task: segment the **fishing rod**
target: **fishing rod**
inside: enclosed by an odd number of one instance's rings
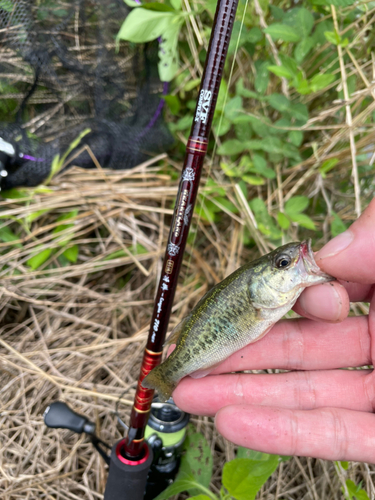
[[[120,491],[131,491],[131,499],[142,499],[148,470],[145,466],[151,449],[145,440],[145,430],[151,407],[154,391],[143,387],[142,382],[148,373],[161,362],[162,352],[181,265],[191,222],[204,160],[206,154],[210,132],[237,7],[239,0],[218,0],[215,16],[190,134],[187,145],[176,201],[160,278],[156,295],[147,343],[144,353],[133,406],[131,413],[128,437],[116,443],[112,450],[109,477],[116,475]]]
[[[238,3],[238,0],[218,0],[197,102],[186,150],[176,201],[160,278],[157,290],[147,343],[145,348],[128,429],[127,437],[120,440],[111,447],[97,438],[91,423],[84,416],[76,414],[71,410],[52,404],[45,412],[45,424],[50,427],[71,429],[75,432],[88,434],[93,444],[109,465],[109,473],[105,491],[104,500],[139,500],[155,498],[161,490],[146,488],[146,481],[156,477],[163,472],[161,456],[161,451],[166,449],[165,443],[160,443],[160,437],[166,429],[169,418],[170,432],[175,434],[175,439],[170,441],[170,450],[178,450],[187,422],[185,414],[175,406],[172,399],[165,403],[159,403],[154,401],[154,390],[143,388],[142,382],[149,372],[161,362],[163,346],[167,330],[178,279],[195,204],[202,170],[221,81]],[[173,462],[177,464],[170,473],[173,478],[177,471],[178,459]],[[154,454],[162,467],[155,469]],[[103,448],[111,448],[111,452],[108,456]],[[148,434],[144,434],[149,420]],[[150,436],[150,428],[156,432]]]

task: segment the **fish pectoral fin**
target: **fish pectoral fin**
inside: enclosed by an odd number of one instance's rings
[[[165,342],[163,346],[164,347],[174,344],[177,344],[179,338],[186,323],[187,319],[187,317],[186,317],[177,325],[175,327]]]

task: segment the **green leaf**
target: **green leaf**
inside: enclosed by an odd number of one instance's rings
[[[221,162],[220,165],[226,175],[230,177],[235,177],[240,176],[240,172],[239,171],[234,165],[235,164],[230,164],[230,165],[224,162]]]
[[[183,19],[181,13],[175,11],[171,12],[163,12],[141,8],[135,8],[127,17],[120,29],[117,38],[122,39],[136,43],[144,43],[155,39],[161,37],[159,44],[159,62],[158,66],[160,79],[163,81],[169,81],[174,77],[178,67],[178,54],[177,49],[178,37]]]
[[[370,500],[368,495],[366,491],[362,489],[360,489],[356,491],[355,495],[354,495],[357,500]]]
[[[60,9],[55,9],[53,10],[53,14],[59,17],[64,17],[68,15],[68,11],[64,9],[58,8]]]
[[[297,77],[300,72],[300,71],[296,62],[294,59],[284,54],[280,54],[280,60],[283,66],[284,67],[289,71],[292,76],[293,77]]]
[[[78,146],[84,136],[91,132],[91,129],[87,128],[88,129],[83,130],[79,135],[69,146],[61,158],[59,154],[54,157],[52,161],[50,174],[44,182],[44,184],[48,184],[51,180],[62,168],[66,159],[71,152]]]
[[[228,87],[226,82],[223,78],[220,85],[220,86],[216,107],[216,111],[226,111],[224,110],[225,104],[225,98],[227,93]]]
[[[10,188],[12,189],[2,191],[1,193],[3,198],[8,199],[25,199],[24,201],[26,201],[26,199],[30,199],[32,198],[31,192],[25,189],[24,189]]]
[[[45,213],[49,212],[51,210],[49,209],[44,209],[37,211],[30,214],[25,217],[25,219],[26,223],[30,224],[35,220]]]
[[[274,16],[274,19],[282,22],[286,14],[283,9],[274,5],[269,4],[271,5],[269,5],[273,18]]]
[[[296,196],[291,198],[286,202],[285,207],[285,212],[289,215],[303,212],[308,207],[309,203],[309,198],[305,196]]]
[[[216,197],[215,200],[217,202],[224,206],[230,213],[238,213],[238,208],[226,198],[218,197]]]
[[[320,45],[321,45],[325,44],[327,40],[326,39],[324,33],[327,31],[333,31],[334,29],[333,21],[331,20],[326,20],[318,23],[314,30],[313,34],[311,36],[313,39],[315,44]]]
[[[167,104],[170,110],[173,115],[177,115],[179,113],[181,106],[181,104],[177,96],[175,95],[165,95],[167,96],[163,96],[163,98]]]
[[[124,0],[124,1],[128,6],[133,7],[140,7],[140,4],[134,0]]]
[[[268,34],[275,40],[281,40],[287,42],[298,42],[301,38],[300,34],[296,33],[296,30],[291,27],[284,24],[279,23],[275,23],[270,25],[263,31]]]
[[[310,87],[313,92],[316,92],[323,89],[328,86],[328,85],[334,81],[335,77],[333,74],[325,73],[327,74],[318,74],[313,77],[309,82]]]
[[[228,101],[224,111],[225,115],[229,120],[233,121],[240,112],[243,111],[243,104],[242,99],[240,96],[236,96]]]
[[[300,146],[303,140],[303,132],[297,130],[293,130],[288,133],[288,135],[289,139],[292,144],[298,147]]]
[[[178,120],[178,121],[175,127],[175,130],[180,131],[186,130],[191,127],[192,119],[192,117],[188,115],[187,115]]]
[[[246,123],[246,124],[250,123],[253,130],[256,134],[262,137],[268,137],[270,134],[270,127],[271,123],[267,117],[262,117],[262,120],[255,116],[242,113],[237,116],[234,121],[235,124],[240,123]]]
[[[79,212],[78,208],[73,210],[67,213],[63,214],[56,219],[56,222],[60,222],[72,219],[74,220],[77,216]]]
[[[184,443],[184,447],[185,453],[181,462],[180,471],[182,473],[192,474],[196,482],[205,488],[209,487],[212,474],[213,462],[210,446],[208,444],[205,438],[201,433],[195,432],[191,432],[190,428]],[[193,487],[189,487],[188,490],[189,494],[196,495],[200,493],[200,491]]]
[[[40,267],[43,263],[47,261],[51,254],[53,250],[48,248],[41,251],[40,251],[32,257],[27,260],[27,265],[31,267],[34,271],[35,270]]]
[[[247,141],[244,145],[244,149],[255,150],[262,150],[269,154],[278,154],[284,157],[293,158],[299,161],[300,158],[298,150],[291,143],[284,142],[279,139],[275,137],[268,137],[261,140],[253,140]]]
[[[232,125],[231,121],[227,118],[224,116],[220,116],[219,114],[215,114],[214,120],[212,125],[214,129],[216,134],[219,136],[225,135],[230,129]],[[190,125],[192,120],[190,117]]]
[[[319,169],[320,172],[323,178],[326,178],[326,175],[329,171],[333,169],[339,161],[337,158],[331,158],[326,160],[325,160]]]
[[[301,79],[295,86],[296,90],[302,95],[305,95],[311,93],[311,89],[309,83],[306,79]]]
[[[249,204],[250,208],[253,210],[256,220],[258,224],[258,228],[263,234],[267,236],[272,240],[278,240],[281,238],[282,234],[278,227],[276,225],[273,218],[269,214],[266,206],[264,202],[261,198],[253,198]]]
[[[217,3],[217,1],[215,0],[205,0],[207,1],[203,3],[205,9],[213,15],[211,16],[214,16],[216,11]]]
[[[78,256],[79,252],[79,248],[78,245],[73,245],[73,246],[68,248],[64,251],[62,255],[67,258],[70,262],[75,263],[76,263]]]
[[[361,484],[357,485],[351,480],[347,478],[346,483],[346,484],[350,497],[351,498],[355,497],[358,500],[369,500],[369,498],[365,490],[361,489]],[[345,495],[345,491],[343,487],[342,486],[342,490]]]
[[[11,243],[20,239],[17,235],[14,234],[8,226],[4,226],[0,228],[0,240],[3,242],[7,243]],[[19,243],[13,243],[13,245],[19,248],[22,248],[22,245]]]
[[[315,43],[313,38],[309,37],[302,39],[296,46],[296,47],[294,51],[294,56],[297,62],[297,63],[301,63],[305,58],[312,48],[314,47]]]
[[[188,500],[212,500],[212,498],[206,495],[202,494],[192,497],[189,497]]]
[[[270,105],[275,109],[281,113],[283,113],[287,111],[289,111],[290,106],[290,102],[288,98],[281,94],[271,94],[271,95],[267,97],[267,99]]]
[[[252,98],[258,98],[258,95],[253,91],[246,89],[243,84],[243,78],[241,78],[237,81],[236,86],[236,94],[237,94],[243,97]]]
[[[253,450],[239,446],[237,450],[236,457],[239,458],[246,458],[254,460],[262,461],[263,460],[268,460],[270,455],[265,453]]]
[[[276,175],[273,169],[272,169],[267,166],[267,161],[261,156],[257,154],[254,154],[252,158],[254,167],[257,173],[264,176],[265,177],[271,179],[275,179]]]
[[[300,226],[308,229],[315,230],[316,228],[314,221],[308,216],[306,214],[300,213],[294,213],[292,214],[288,213],[288,215],[292,221],[296,223]]]
[[[282,212],[278,212],[277,219],[279,225],[282,229],[287,230],[290,226],[290,221],[287,216],[283,213]]]
[[[342,220],[336,212],[332,211],[333,221],[332,219],[331,226],[331,233],[332,237],[334,237],[343,232],[346,231],[347,227],[346,226]]]
[[[348,470],[349,464],[349,462],[347,461],[341,461],[340,463],[341,467],[345,470]],[[336,213],[335,215],[337,215]]]
[[[219,155],[233,155],[238,154],[246,150],[246,143],[243,142],[236,139],[233,139],[223,142],[217,151]]]
[[[324,35],[327,40],[328,41],[336,46],[340,44],[341,38],[339,34],[335,31],[328,31],[324,32]]]
[[[247,35],[247,41],[253,44],[257,43],[259,41],[263,38],[263,34],[259,27],[252,27],[254,28],[250,29]]]
[[[251,139],[252,137],[253,132],[251,126],[250,128],[248,123],[236,123],[234,126],[235,132],[237,139],[243,142]]]
[[[170,24],[176,15],[171,12],[161,12],[153,11],[138,7],[131,11],[126,18],[119,31],[117,38],[137,43],[144,43],[154,40],[159,37],[168,30]]]
[[[268,86],[269,80],[269,72],[268,70],[269,62],[266,61],[259,64],[256,64],[256,75],[255,79],[254,84],[256,91],[262,94],[266,91]]]
[[[237,20],[236,19],[233,26],[232,33],[228,49],[228,55],[232,55],[235,51],[238,43],[238,48],[243,46],[246,43],[247,39],[247,29],[246,27],[242,25],[241,21]]]
[[[170,22],[167,29],[165,29],[161,35],[161,41],[159,41],[159,53],[158,51],[159,59],[158,68],[160,80],[167,83],[173,79],[178,70],[178,49],[177,51],[179,33],[183,22],[183,18],[180,14],[175,16]]]
[[[155,11],[170,12],[174,12],[174,9],[170,6],[166,4],[157,2],[152,2],[148,3],[144,3],[141,5],[138,4],[138,7],[142,7],[143,9]]]
[[[74,210],[70,212],[62,215],[55,221],[59,222],[62,222],[68,220],[72,220],[72,223],[66,224],[61,224],[56,227],[53,231],[53,234],[56,235],[55,238],[59,238],[61,232],[70,228],[74,227],[74,223],[73,222],[75,218],[76,218],[78,214],[78,210]],[[72,239],[74,235],[70,234],[65,237],[65,238],[58,242],[60,246],[64,246]]]
[[[333,5],[337,7],[346,7],[354,4],[356,0],[324,0],[324,5]]]
[[[303,125],[307,122],[309,117],[308,110],[306,105],[302,103],[291,103],[289,111],[290,115],[300,122],[299,125]]]
[[[307,37],[310,34],[314,24],[314,18],[311,12],[308,10],[304,8],[300,8],[298,11],[297,17],[298,27],[301,29],[303,37]]]
[[[183,89],[184,91],[188,92],[194,89],[195,88],[200,84],[201,80],[202,79],[194,79],[189,81],[185,84],[185,85]]]
[[[251,175],[245,175],[241,178],[247,183],[253,185],[264,185],[265,183],[264,179],[262,177]]]
[[[210,223],[215,222],[216,217],[215,215],[218,210],[219,210],[217,206],[213,204],[210,200],[204,199],[199,203],[201,204],[196,205],[194,209],[195,213],[202,219]]]
[[[12,12],[14,8],[14,5],[11,0],[0,0],[0,8],[8,12]]]
[[[271,65],[272,66],[268,66],[268,70],[275,74],[276,76],[288,78],[293,78],[293,74],[291,74],[289,70],[283,66]]]
[[[187,474],[185,473],[181,474],[179,473],[175,481],[156,497],[154,500],[167,500],[174,495],[177,495],[182,492],[186,491],[196,485],[194,478],[191,474]]]
[[[257,493],[263,485],[276,469],[278,465],[278,456],[269,455],[267,460],[254,460],[246,458],[237,458],[225,464],[223,470],[223,476],[222,480],[224,487],[228,490],[229,494],[236,498],[236,500],[254,500]]]
[[[158,63],[159,76],[162,81],[170,81],[175,75],[178,69],[178,54],[177,49],[178,37],[183,20],[183,16],[175,11],[171,12],[163,12],[141,8],[135,8],[127,17],[120,29],[117,38],[122,39],[136,43],[144,43],[155,39],[161,37],[159,44],[159,65]]]
[[[175,10],[181,10],[181,0],[170,0],[171,5],[172,5]]]

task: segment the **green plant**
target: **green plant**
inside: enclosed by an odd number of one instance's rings
[[[188,435],[184,445],[184,453],[179,472],[173,484],[160,494],[155,500],[167,500],[172,496],[187,490],[190,495],[189,500],[254,500],[257,493],[263,485],[276,469],[281,460],[288,460],[289,457],[282,458],[276,455],[270,455],[238,447],[237,458],[224,464],[222,476],[222,485],[219,497],[209,489],[213,465],[210,447],[202,434],[195,432],[191,425],[188,431]]]
[[[133,0],[125,0],[128,5],[135,8],[127,17],[122,26],[117,36],[118,40],[125,40],[136,43],[145,43],[159,38],[159,63],[158,68],[161,81],[171,81],[178,69],[178,55],[177,44],[181,26],[184,21],[185,14],[181,10],[181,0],[171,0],[170,4],[164,3],[146,3],[141,5]]]

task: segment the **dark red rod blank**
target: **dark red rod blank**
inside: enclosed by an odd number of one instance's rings
[[[148,339],[144,354],[133,407],[131,413],[128,437],[124,452],[127,458],[136,460],[142,452],[144,437],[144,430],[146,426],[151,406],[154,391],[142,387],[141,382],[150,371],[161,362],[162,352],[181,265],[194,208],[203,164],[207,148],[209,136],[234,21],[237,8],[238,0],[219,0],[217,6],[196,108],[190,135],[188,140],[183,168],[179,185],[174,213],[167,244],[160,281],[158,287]]]

